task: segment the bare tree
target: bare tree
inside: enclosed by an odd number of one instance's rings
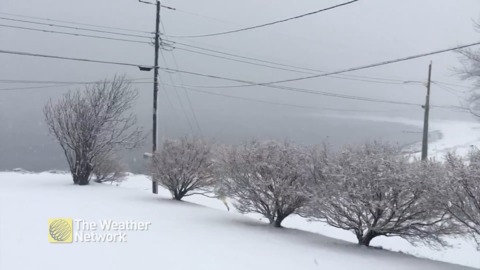
[[[460,74],[461,79],[468,80],[472,80],[474,84],[471,91],[467,95],[463,105],[465,107],[469,110],[471,114],[477,117],[480,117],[480,91],[478,90],[480,86],[480,50],[476,50],[468,48],[458,51],[461,55],[460,61],[462,65],[462,67],[455,70]]]
[[[100,183],[109,182],[113,183],[114,182],[120,182],[124,180],[127,176],[126,169],[126,164],[122,163],[120,158],[114,153],[109,153],[106,155],[102,155],[95,158],[94,163],[96,166],[94,167],[92,172],[95,177],[95,182]]]
[[[213,191],[215,180],[213,173],[213,163],[212,144],[204,140],[185,137],[178,140],[166,140],[158,151],[153,155],[151,171],[153,178],[162,186],[171,192],[173,199],[180,200],[184,197],[197,194],[205,195]]]
[[[138,95],[137,91],[132,88],[124,76],[115,76],[111,82],[107,80],[86,86],[83,91],[79,90],[67,93],[55,103],[51,101],[44,108],[45,119],[50,132],[58,142],[63,150],[73,177],[73,184],[88,185],[92,173],[97,165],[95,161],[102,156],[108,156],[119,148],[134,148],[143,140],[141,131],[135,127],[136,119],[130,111]]]
[[[219,192],[233,199],[235,208],[242,213],[258,213],[266,217],[273,226],[280,227],[283,220],[290,215],[294,213],[305,204],[307,199],[303,192],[306,172],[306,155],[294,145],[286,142],[282,143],[273,141],[267,142],[261,142],[254,140],[240,146],[225,150],[218,164],[218,172],[221,179]]]
[[[433,192],[433,184],[436,178],[442,175],[441,165],[433,162],[409,162],[408,158],[403,156],[398,147],[379,142],[353,147],[347,147],[337,154],[330,154],[318,149],[312,152],[311,170],[312,182],[306,189],[310,194],[311,200],[308,206],[304,208],[302,215],[325,222],[334,227],[351,231],[356,235],[359,245],[369,246],[373,238],[380,236],[399,236],[412,242],[421,241],[431,244],[444,244],[440,236],[454,232],[454,227],[445,211],[438,207],[430,197]]]
[[[471,90],[468,94],[462,105],[468,109],[473,116],[480,117],[480,55],[480,49],[465,48],[457,51],[460,55],[460,61],[461,67],[453,69],[457,72],[461,79],[473,81],[473,86]],[[480,32],[480,26],[479,22],[474,22],[474,27],[477,32]]]
[[[439,190],[442,191],[442,199],[438,202],[444,205],[448,212],[470,232],[471,232],[480,249],[480,151],[476,150],[471,152],[467,160],[455,154],[451,153],[447,154],[445,158],[446,168],[448,173],[446,180],[447,180]]]

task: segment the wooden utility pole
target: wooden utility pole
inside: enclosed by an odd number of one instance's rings
[[[426,85],[427,89],[426,102],[424,108],[424,125],[423,130],[422,151],[422,158],[421,156],[422,161],[424,161],[428,159],[428,142],[429,124],[429,120],[430,98],[431,81],[432,67],[432,61],[429,66],[428,80]]]
[[[154,77],[153,100],[153,117],[152,140],[152,153],[150,154],[146,153],[145,156],[153,158],[157,149],[157,139],[158,135],[157,130],[157,114],[158,110],[157,105],[159,85],[158,80],[159,63],[160,37],[160,8],[164,7],[171,10],[175,10],[175,8],[170,7],[162,5],[161,4],[160,0],[156,0],[155,4],[147,1],[139,0],[139,2],[146,4],[155,5],[156,7],[155,46],[154,44],[154,48],[155,49],[154,56]],[[152,178],[152,191],[154,194],[158,194],[158,184],[156,180]],[[149,67],[145,67],[139,66],[140,70],[145,71],[149,71],[153,68]]]
[[[160,24],[160,8],[161,6],[160,1],[156,0],[156,19],[155,42],[155,49],[154,72],[154,79],[153,102],[153,121],[152,144],[152,155],[155,155],[157,148],[157,114],[158,110],[157,106],[158,92],[158,77],[159,65],[158,61],[159,57],[159,50],[160,46],[159,42],[160,36],[159,30]],[[152,193],[158,194],[158,184],[156,180],[152,178]]]

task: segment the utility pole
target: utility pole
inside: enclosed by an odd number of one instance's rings
[[[153,121],[152,144],[152,154],[155,155],[157,148],[157,114],[158,110],[157,106],[158,92],[158,74],[159,68],[158,64],[159,54],[159,50],[160,44],[159,46],[160,32],[159,34],[160,28],[160,9],[161,5],[159,0],[156,0],[156,19],[155,42],[155,49],[154,72],[154,79],[153,102]],[[158,184],[156,180],[152,178],[152,193],[158,194]]]
[[[139,2],[156,6],[156,21],[155,28],[154,55],[154,74],[153,97],[153,115],[152,138],[152,153],[150,154],[147,153],[143,156],[148,157],[153,157],[157,149],[157,115],[158,107],[157,109],[158,91],[159,86],[158,81],[158,75],[159,67],[158,63],[160,44],[160,12],[161,4],[159,0],[157,0],[155,4],[147,1],[139,0]],[[158,185],[156,180],[152,178],[152,193],[158,194]],[[144,67],[140,66],[140,71],[151,71],[152,67]]]
[[[157,114],[158,110],[157,105],[159,85],[158,80],[159,63],[160,37],[160,8],[164,7],[171,10],[175,10],[175,8],[165,6],[161,4],[160,0],[156,0],[155,4],[147,1],[139,0],[139,2],[156,6],[156,13],[155,36],[154,47],[155,51],[154,56],[154,77],[153,100],[153,117],[152,140],[152,154],[146,153],[145,156],[153,158],[157,149]],[[152,193],[158,194],[158,184],[156,180],[152,178]],[[145,71],[150,71],[153,67],[147,67],[139,66],[140,70]]]
[[[428,159],[428,142],[429,124],[429,120],[430,98],[431,80],[432,66],[432,62],[430,62],[429,68],[427,86],[426,84],[427,89],[426,102],[424,106],[424,124],[423,131],[422,150],[422,154],[421,158],[423,162],[424,161]]]

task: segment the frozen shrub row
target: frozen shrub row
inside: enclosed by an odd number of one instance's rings
[[[381,142],[376,142],[344,147],[341,151],[333,152],[323,146],[301,147],[289,142],[265,141],[252,140],[243,144],[234,146],[218,146],[204,140],[189,138],[177,140],[167,140],[152,158],[152,177],[157,183],[170,191],[174,199],[180,200],[185,196],[196,194],[229,198],[240,213],[261,213],[274,227],[281,227],[282,221],[290,215],[297,214],[310,219],[325,222],[334,227],[350,231],[355,235],[360,245],[369,246],[372,239],[379,236],[399,236],[413,243],[420,242],[435,245],[446,245],[442,237],[450,235],[470,234],[477,237],[480,233],[480,154],[476,152],[471,154],[467,160],[453,154],[447,154],[445,162],[427,161],[423,162],[404,155],[399,147]]]

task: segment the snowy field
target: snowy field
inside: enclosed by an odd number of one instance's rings
[[[310,223],[300,218],[288,218],[285,223],[286,229],[273,229],[255,216],[244,216],[228,211],[219,200],[202,197],[189,197],[187,202],[177,202],[169,199],[168,193],[163,190],[156,196],[149,193],[150,182],[146,176],[131,174],[123,185],[94,184],[90,186],[73,186],[69,175],[49,173],[29,174],[14,172],[0,172],[0,270],[19,269],[203,269],[207,270],[226,269],[303,269],[350,269],[387,270],[431,269],[440,270],[472,269],[467,267],[418,258],[400,253],[371,248],[363,248],[341,239],[353,240],[353,234],[332,229],[317,223]],[[48,219],[57,217],[79,219],[94,223],[101,220],[151,222],[147,231],[126,231],[128,242],[106,243],[89,243],[53,244],[48,242]],[[480,255],[472,244],[465,241],[456,240],[457,247],[448,250],[436,251],[423,247],[416,248],[397,238],[373,240],[373,245],[426,257],[480,268]]]

